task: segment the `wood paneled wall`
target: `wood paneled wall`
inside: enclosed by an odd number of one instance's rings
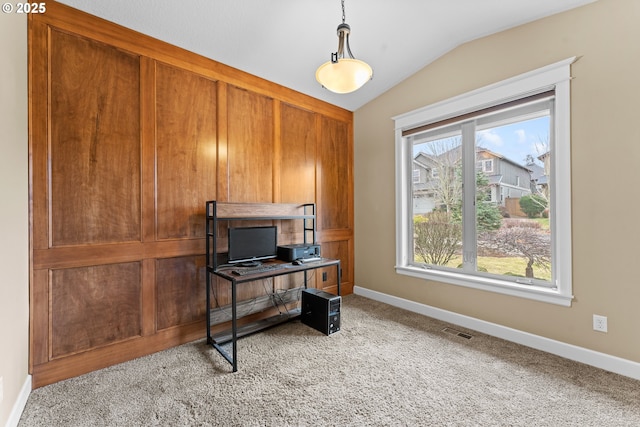
[[[207,200],[235,202],[317,203],[318,237],[324,256],[341,258],[343,294],[353,290],[353,118],[352,113],[57,3],[48,1],[46,14],[29,17],[31,264],[31,370],[34,388],[204,337],[205,311],[204,207]],[[335,292],[335,270],[328,268],[326,282],[318,274],[313,285]],[[301,232],[282,222],[280,230],[283,243],[295,240]],[[238,294],[250,299],[264,292],[264,284],[244,287]],[[225,283],[213,282],[221,305],[229,298]],[[272,285],[277,288],[294,286],[295,276]]]

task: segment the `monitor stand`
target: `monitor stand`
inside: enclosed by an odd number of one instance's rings
[[[245,261],[247,262],[243,262],[236,264],[242,267],[256,267],[261,265],[263,263],[259,261]]]

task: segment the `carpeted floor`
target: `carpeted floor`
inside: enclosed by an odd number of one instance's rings
[[[29,399],[19,425],[23,427],[34,426],[640,426],[640,382],[471,331],[461,331],[473,335],[469,340],[442,330],[450,325],[355,295],[343,297],[341,332],[326,336],[296,321],[241,339],[238,348],[239,372],[231,373],[230,365],[213,349],[201,341],[188,344],[72,379],[34,390]]]

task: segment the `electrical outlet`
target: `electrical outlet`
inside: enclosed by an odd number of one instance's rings
[[[601,332],[607,332],[607,318],[606,316],[596,315],[594,313],[593,318],[593,330]]]

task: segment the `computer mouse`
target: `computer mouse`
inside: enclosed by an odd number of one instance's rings
[[[291,263],[294,265],[302,265],[303,263],[303,262],[299,260],[295,260]]]

